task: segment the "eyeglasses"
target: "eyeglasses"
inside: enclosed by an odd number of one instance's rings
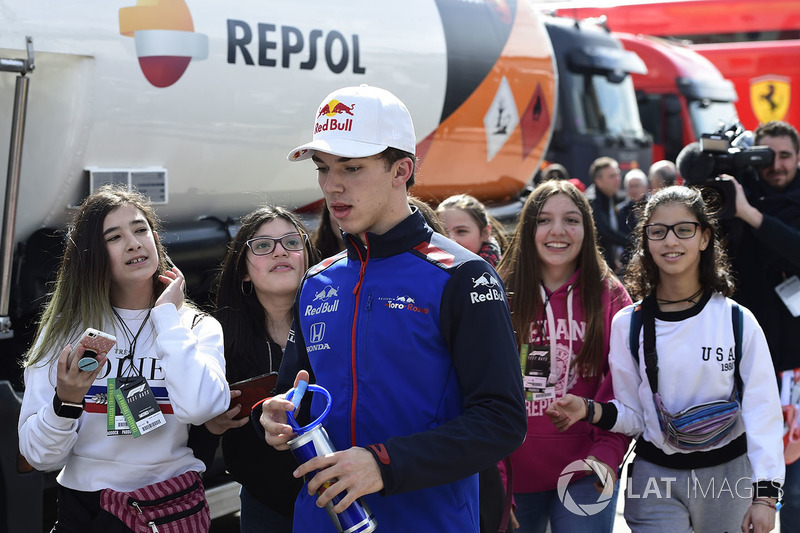
[[[657,224],[650,224],[644,226],[645,233],[648,239],[656,241],[663,240],[667,237],[669,230],[672,230],[676,237],[680,239],[689,239],[695,236],[700,223],[696,222],[681,222],[673,225]]]
[[[287,251],[300,251],[304,249],[305,237],[299,233],[290,233],[277,238],[263,236],[254,238],[245,242],[254,255],[266,255],[272,253],[275,248],[276,243],[280,242],[281,246]]]

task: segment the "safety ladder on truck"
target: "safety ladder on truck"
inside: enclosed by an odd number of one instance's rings
[[[21,398],[13,389],[9,381],[3,379],[0,383],[0,427],[4,429],[0,437],[0,533],[28,533],[42,531],[43,507],[43,474],[32,469],[19,453],[18,434],[16,430],[21,406]],[[0,72],[17,73],[8,164],[2,231],[0,238],[0,339],[9,339],[14,335],[9,312],[15,223],[28,92],[29,75],[34,68],[32,37],[26,37],[27,59],[12,59],[0,58]]]

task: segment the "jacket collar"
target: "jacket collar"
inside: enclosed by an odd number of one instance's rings
[[[357,236],[344,233],[344,241],[346,245],[348,258],[356,261],[368,258],[388,257],[402,253],[412,249],[423,242],[429,241],[433,231],[426,223],[424,218],[416,207],[412,207],[412,214],[407,217],[387,232],[380,235],[368,232],[366,238],[368,246],[365,246]]]

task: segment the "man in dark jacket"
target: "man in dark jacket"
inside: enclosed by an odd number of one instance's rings
[[[795,128],[788,123],[775,121],[764,124],[755,131],[755,145],[767,145],[776,153],[773,164],[760,170],[758,178],[746,181],[743,186],[736,182],[736,216],[744,222],[741,228],[734,228],[731,251],[739,288],[734,298],[753,312],[765,333],[776,370],[781,371],[800,367],[800,318],[791,312],[784,299],[792,306],[791,298],[800,299],[799,281],[800,269],[800,182],[797,178],[798,168],[799,137]],[[781,529],[785,532],[800,524],[800,460],[787,467],[784,487],[784,505],[781,511]]]
[[[619,259],[622,252],[627,243],[627,236],[619,224],[618,213],[616,209],[617,201],[616,197],[621,185],[621,175],[619,166],[617,161],[609,157],[600,157],[591,164],[589,171],[595,190],[595,197],[590,202],[597,231],[598,243],[602,249],[605,260],[611,269],[615,272],[619,272],[621,267]]]
[[[477,532],[479,520],[478,474],[518,448],[525,436],[527,420],[520,367],[503,284],[489,263],[430,229],[419,212],[408,207],[407,189],[414,181],[416,138],[408,109],[390,92],[366,85],[336,90],[325,98],[315,114],[314,139],[289,153],[291,162],[312,158],[330,214],[344,233],[345,251],[308,270],[298,292],[293,326],[279,374],[278,391],[285,390],[305,378],[329,390],[334,400],[324,425],[337,452],[312,458],[296,471],[311,478],[295,503],[294,531],[333,531],[323,507],[338,495],[347,495],[331,509],[338,514],[362,495],[385,533],[419,530]],[[285,416],[294,406],[281,396],[265,401],[260,419],[268,444],[283,450],[294,436]],[[300,409],[311,421],[320,416],[325,403],[316,398]]]

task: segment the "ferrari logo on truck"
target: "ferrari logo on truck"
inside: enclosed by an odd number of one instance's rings
[[[750,87],[750,96],[751,106],[756,117],[761,123],[778,120],[784,120],[790,104],[790,79],[786,77],[774,75],[766,75],[751,80]]]

